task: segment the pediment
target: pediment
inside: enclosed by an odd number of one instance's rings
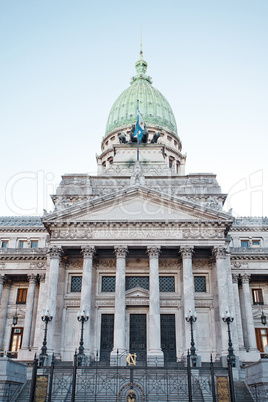
[[[230,215],[222,211],[215,210],[206,207],[201,204],[184,199],[181,197],[173,196],[141,186],[127,188],[123,191],[119,191],[115,193],[82,202],[46,215],[43,219],[44,223],[54,222],[58,220],[68,222],[86,222],[131,221],[135,222],[144,221],[180,221],[213,220],[228,220],[232,219]]]
[[[140,287],[141,286],[136,286],[135,288],[128,290],[127,290],[125,294],[127,298],[144,298],[144,297],[148,298],[149,296],[149,291]]]

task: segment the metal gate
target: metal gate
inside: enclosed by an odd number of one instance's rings
[[[130,353],[136,353],[137,357],[137,360],[143,362],[146,360],[147,351],[146,342],[146,314],[130,314]]]

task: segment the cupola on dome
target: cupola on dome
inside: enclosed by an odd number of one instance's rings
[[[166,130],[178,137],[176,123],[173,112],[167,100],[157,89],[152,86],[152,79],[146,74],[147,70],[147,63],[143,58],[143,53],[141,49],[140,54],[140,58],[135,65],[137,74],[131,80],[131,85],[117,98],[112,107],[109,115],[106,127],[106,136],[116,129],[120,129],[130,125],[135,124],[137,113],[137,101],[139,101],[139,109],[143,116],[143,120],[148,126]]]

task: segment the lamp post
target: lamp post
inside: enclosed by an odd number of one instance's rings
[[[83,347],[84,342],[83,337],[84,327],[84,323],[88,321],[89,317],[89,312],[86,312],[84,307],[83,306],[82,310],[78,311],[77,315],[77,319],[80,323],[81,321],[81,332],[80,341],[80,345],[78,349],[79,350],[78,357],[78,364],[81,365],[83,354],[84,356],[84,345]]]
[[[265,326],[267,321],[267,319],[264,313],[263,309],[262,308],[261,321],[264,326]]]
[[[45,321],[44,335],[43,344],[41,349],[40,360],[40,364],[43,365],[45,358],[47,355],[47,330],[48,322],[52,321],[53,317],[50,313],[48,307],[47,307],[45,312],[42,312],[41,318],[44,323]]]
[[[193,331],[193,323],[196,322],[197,318],[197,315],[195,311],[193,312],[191,308],[189,308],[189,313],[184,315],[186,316],[185,317],[186,321],[190,323],[191,335],[191,343],[190,354],[192,361],[193,366],[195,367],[196,365],[197,358],[195,345]]]
[[[230,325],[234,320],[234,318],[231,314],[228,307],[226,307],[226,311],[222,315],[222,320],[227,323],[228,329],[228,354],[227,358],[228,366],[229,381],[230,393],[230,398],[231,402],[235,402],[234,384],[233,380],[233,376],[232,367],[234,366],[235,360],[234,349],[233,349],[231,336]]]

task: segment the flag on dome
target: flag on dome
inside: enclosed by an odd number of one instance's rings
[[[133,136],[134,137],[138,136],[139,143],[142,140],[144,128],[144,124],[143,122],[142,115],[139,110],[139,108],[137,108],[137,121],[135,130]]]

